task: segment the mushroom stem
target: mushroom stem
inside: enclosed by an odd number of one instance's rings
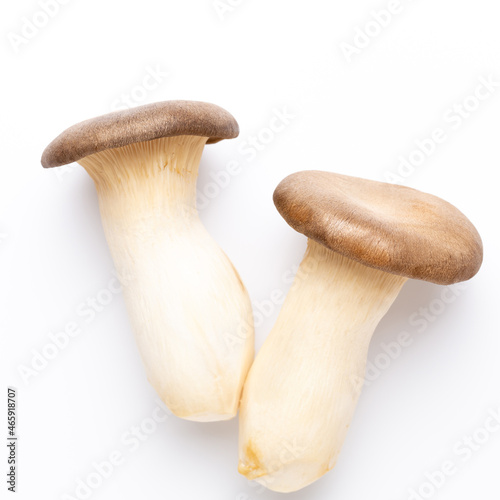
[[[78,160],[95,182],[104,230],[118,274],[123,285],[125,299],[139,348],[150,382],[173,413],[188,420],[209,421],[229,419],[236,414],[244,380],[253,358],[253,320],[248,294],[234,267],[203,226],[196,210],[196,180],[201,156],[207,137],[178,136],[158,139],[106,150]],[[244,340],[228,345],[227,336],[242,338],[241,331],[246,333]]]
[[[253,364],[245,384],[240,412],[239,472],[275,491],[290,492],[303,488],[334,467],[352,417],[363,384],[368,348],[374,330],[397,296],[406,278],[371,268],[340,255],[309,239],[307,251],[275,325]]]

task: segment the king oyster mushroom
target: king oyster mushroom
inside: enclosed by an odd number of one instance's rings
[[[289,225],[309,238],[307,250],[275,325],[257,356],[245,384],[240,411],[239,472],[277,492],[291,492],[305,487],[334,467],[349,427],[362,386],[370,340],[377,325],[388,310],[408,277],[446,285],[470,279],[477,273],[482,262],[482,244],[479,234],[469,220],[456,208],[440,198],[405,187],[320,171],[304,171],[290,175],[279,184],[274,193],[275,205]]]
[[[42,155],[42,165],[48,169],[77,161],[86,169],[96,185],[103,227],[116,268],[124,288],[124,295],[132,325],[149,380],[170,410],[179,417],[197,421],[212,421],[229,419],[237,413],[242,386],[253,357],[253,321],[249,296],[235,268],[201,223],[196,208],[196,184],[200,159],[205,145],[235,137],[239,134],[238,124],[228,112],[213,104],[187,101],[168,101],[117,112],[82,122],[67,129],[48,146]],[[230,344],[226,340],[232,336],[241,340]]]

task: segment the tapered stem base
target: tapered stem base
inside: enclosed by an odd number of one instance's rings
[[[180,417],[198,421],[226,420],[236,415],[244,381],[253,358],[253,323],[251,307],[247,292],[232,264],[205,229],[198,216],[195,203],[198,166],[206,138],[180,136],[141,143],[98,153],[80,161],[95,181],[104,230],[124,291],[124,295],[132,325],[149,380],[171,411]]]
[[[275,325],[251,368],[244,389],[240,412],[239,471],[249,479],[255,479],[273,491],[286,492],[298,490],[313,482],[333,467],[340,451],[362,387],[369,343],[374,329],[395,299],[407,279],[370,268],[341,256],[310,240],[306,254]]]

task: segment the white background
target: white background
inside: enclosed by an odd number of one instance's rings
[[[217,12],[211,0],[171,1],[66,0],[43,26],[29,32],[27,21],[45,22],[37,0],[20,0],[2,5],[0,50],[3,72],[1,81],[0,252],[0,341],[2,355],[2,395],[8,384],[18,388],[19,477],[18,499],[58,499],[74,497],[78,478],[86,481],[94,466],[117,450],[124,460],[91,494],[92,499],[110,498],[270,500],[282,496],[258,489],[237,473],[237,421],[198,425],[169,416],[133,451],[125,436],[135,426],[148,425],[157,405],[155,393],[146,381],[120,293],[89,323],[78,312],[81,305],[107,288],[114,267],[102,231],[94,186],[82,168],[76,165],[58,172],[42,170],[39,159],[44,148],[62,130],[76,122],[111,111],[125,95],[135,96],[133,104],[173,99],[203,100],[219,104],[236,116],[241,128],[240,138],[205,148],[199,182],[200,193],[214,193],[213,176],[235,160],[241,168],[200,213],[203,221],[236,266],[248,288],[256,310],[268,307],[256,331],[259,349],[276,318],[280,305],[268,306],[273,291],[286,291],[305,248],[305,238],[288,227],[272,205],[272,192],[282,177],[301,169],[321,169],[379,180],[398,169],[398,157],[411,155],[416,141],[428,138],[439,127],[447,137],[415,170],[399,179],[407,185],[441,196],[456,205],[474,222],[483,238],[486,259],[480,273],[446,306],[441,301],[442,286],[410,281],[375,333],[369,361],[384,367],[363,393],[337,468],[311,487],[288,496],[292,499],[408,499],[412,488],[428,498],[461,500],[470,498],[499,499],[500,432],[481,432],[490,411],[500,409],[498,305],[500,114],[499,86],[466,119],[453,121],[453,107],[473,95],[481,78],[500,81],[500,51],[499,8],[493,0],[401,0],[400,9],[381,32],[364,41],[359,31],[390,2],[371,0],[344,1],[232,0]],[[27,382],[18,373],[68,322],[77,322],[82,332]],[[242,151],[249,136],[262,135],[277,109],[295,115],[255,156]],[[425,474],[437,471],[445,461],[453,461],[457,471],[439,488],[429,488]],[[383,344],[396,341],[402,331],[409,332],[412,342],[384,366]],[[483,441],[467,460],[459,441],[475,433]],[[138,88],[151,70],[166,73],[146,90]],[[340,45],[355,42],[363,47],[348,60]],[[5,397],[1,395],[0,435],[6,435]],[[431,307],[436,313],[423,322],[418,309]],[[2,444],[1,471],[6,470],[6,449]]]

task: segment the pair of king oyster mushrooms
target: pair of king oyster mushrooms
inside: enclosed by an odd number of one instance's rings
[[[458,209],[440,198],[405,187],[320,171],[300,171],[285,178],[274,191],[274,203],[288,224],[308,237],[307,251],[275,325],[254,362],[253,316],[249,296],[236,270],[202,225],[196,210],[196,182],[203,146],[239,135],[238,123],[228,112],[212,104],[187,101],[168,101],[110,114],[74,125],[57,137],[43,152],[42,164],[49,169],[76,161],[86,169],[96,185],[104,230],[123,288],[127,307],[149,381],[172,412],[179,417],[202,422],[234,418],[240,407],[239,472],[275,491],[290,493],[312,483],[335,465],[361,390],[369,343],[374,330],[409,277],[444,285],[470,279],[479,270],[482,260],[482,242],[476,229]]]

